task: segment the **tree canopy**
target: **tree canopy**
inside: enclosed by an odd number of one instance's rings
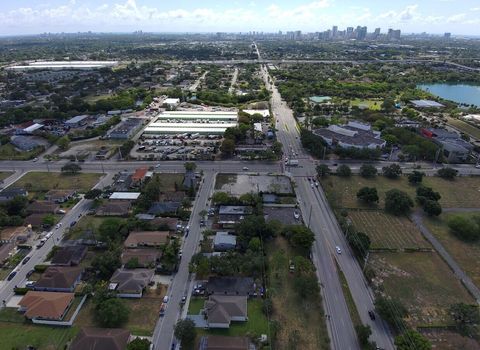
[[[407,214],[414,205],[412,200],[407,193],[397,189],[393,189],[386,192],[385,199],[385,209],[386,211],[395,215],[403,215]]]

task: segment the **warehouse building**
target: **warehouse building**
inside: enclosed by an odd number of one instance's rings
[[[381,133],[378,131],[372,130],[370,125],[358,122],[359,121],[349,121],[348,124],[339,126],[337,125],[331,125],[327,128],[322,128],[314,130],[314,134],[320,137],[330,146],[336,146],[344,148],[371,149],[382,148],[386,146],[386,141],[380,138]]]
[[[143,120],[139,119],[130,118],[123,121],[116,127],[110,132],[109,137],[112,139],[128,139],[132,137],[139,131],[142,126]]]
[[[87,115],[78,115],[80,116],[76,116],[66,121],[65,120],[65,125],[72,128],[80,127],[86,124],[89,116]]]
[[[161,114],[151,123],[145,128],[145,134],[155,135],[168,134],[196,133],[204,135],[223,135],[226,129],[232,127],[236,127],[238,124],[238,112],[217,112],[183,111],[177,111],[175,112],[168,112]]]

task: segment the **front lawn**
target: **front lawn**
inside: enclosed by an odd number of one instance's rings
[[[190,300],[188,308],[188,314],[191,315],[196,315],[200,314],[200,311],[204,308],[205,300],[204,298],[198,297],[191,297]]]

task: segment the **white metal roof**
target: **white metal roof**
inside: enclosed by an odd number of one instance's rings
[[[44,125],[37,123],[34,124],[22,130],[25,132],[30,133],[31,133],[43,127]]]
[[[253,110],[247,109],[242,111],[250,115],[257,114],[261,114],[264,118],[269,116],[270,114],[269,110],[268,109],[260,110]]]
[[[180,99],[178,98],[168,98],[164,100],[164,104],[176,104],[180,103]]]
[[[113,192],[109,198],[109,199],[118,200],[134,200],[138,199],[141,193],[137,192]]]
[[[227,128],[226,125],[222,127],[215,128],[211,128],[177,127],[173,128],[157,127],[145,127],[145,133],[150,134],[174,133],[207,133],[211,134],[224,133]]]
[[[200,120],[225,120],[223,119],[230,120],[237,120],[238,116],[237,112],[209,112],[187,111],[177,111],[175,112],[168,112],[158,115],[158,119],[163,119],[161,120],[170,119],[179,119]]]

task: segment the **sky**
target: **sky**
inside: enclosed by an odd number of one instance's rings
[[[311,0],[204,0],[200,1],[188,0],[17,0],[0,0],[0,35],[7,35],[68,32],[129,32],[139,30],[150,32],[240,32],[258,31],[271,32],[294,30],[309,32],[323,31],[336,25],[341,29],[351,26],[363,25],[368,26],[369,32],[379,26],[384,33],[389,28],[399,29],[407,33],[439,33],[450,32],[455,35],[480,35],[480,0]]]

